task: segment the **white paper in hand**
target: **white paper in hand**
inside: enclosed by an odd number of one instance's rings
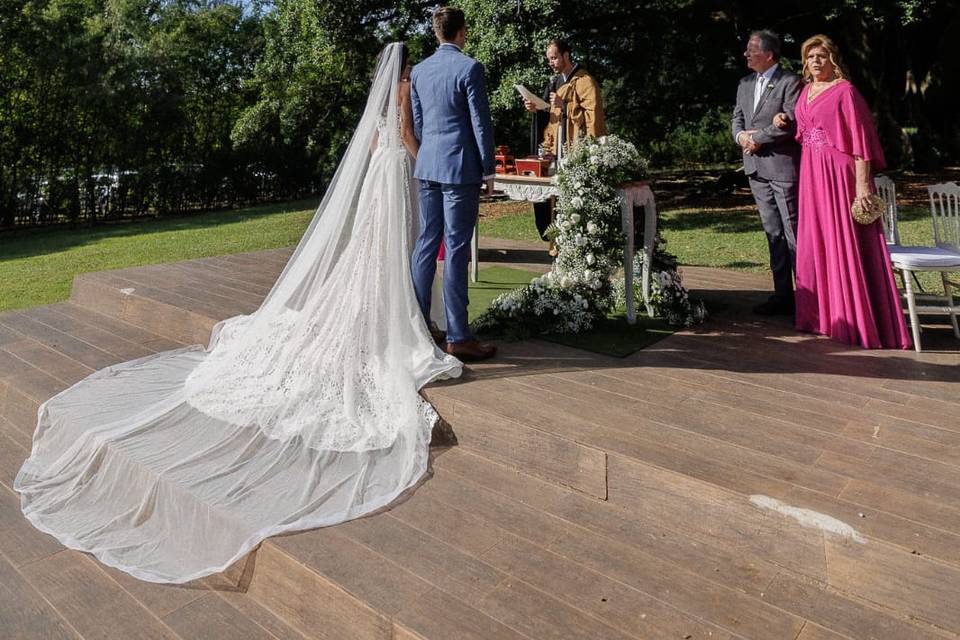
[[[515,88],[525,100],[527,100],[533,103],[537,109],[543,110],[548,108],[548,103],[547,103],[539,97],[534,94],[523,85],[516,83]]]

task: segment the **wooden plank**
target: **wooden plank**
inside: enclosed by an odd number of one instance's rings
[[[735,394],[738,389],[746,396],[756,398],[760,396],[782,401],[782,407],[790,407],[789,417],[803,417],[805,412],[813,412],[808,421],[820,428],[827,428],[840,422],[869,420],[871,424],[882,427],[899,427],[925,430],[943,430],[904,419],[866,412],[862,406],[851,406],[845,393],[839,400],[831,391],[825,392],[821,389],[810,389],[807,385],[787,383],[779,377],[740,374],[732,371],[715,368],[707,361],[667,351],[643,362],[655,368],[656,373],[682,380],[696,380],[705,386],[716,388],[717,392]],[[630,376],[636,369],[622,371],[611,369],[603,371],[605,375],[622,378]],[[645,358],[651,357],[648,353]]]
[[[72,321],[96,327],[115,335],[134,344],[146,346],[155,351],[161,351],[175,349],[186,345],[175,341],[167,339],[112,316],[108,316],[75,304],[68,303],[54,306],[56,312],[67,317]]]
[[[466,553],[436,538],[432,538],[394,518],[384,515],[374,518],[362,518],[337,526],[337,532],[365,546],[434,586],[465,602],[472,602],[484,596],[499,584],[505,576],[489,565]]]
[[[453,458],[468,458],[474,461],[481,473],[485,473],[484,479],[503,487],[537,488],[546,493],[554,489],[566,493],[574,493],[557,485],[520,473],[510,467],[498,465],[496,471],[490,473],[489,468],[493,463],[486,459],[466,452],[452,451],[441,457],[444,466],[436,471],[436,481],[427,482],[421,489],[425,500],[442,504],[450,508],[452,513],[470,523],[477,523],[486,538],[499,541],[507,532],[536,542],[545,546],[566,533],[568,527],[561,520],[545,512],[539,504],[528,505],[519,494],[512,500],[506,497],[510,492],[509,488],[501,492],[489,490],[486,484],[481,485],[465,482],[462,475],[453,475],[451,470],[460,471],[460,467]],[[405,520],[428,533],[435,529],[430,523]],[[405,510],[398,510],[395,517],[407,519]],[[480,478],[469,478],[478,482]],[[584,496],[588,500],[594,499]]]
[[[883,486],[889,486],[924,497],[940,500],[953,508],[960,508],[960,474],[956,468],[938,463],[887,450],[878,450],[868,463],[826,451],[817,462],[816,466],[848,477],[866,481]]]
[[[454,404],[458,401],[470,406],[478,406],[487,413],[494,413],[570,440],[583,442],[596,425],[577,415],[557,410],[547,402],[542,402],[537,394],[531,393],[529,389],[504,379],[493,379],[471,380],[466,384],[442,385],[432,388],[425,394],[428,400],[438,406],[444,402]],[[451,413],[447,419],[456,425],[458,418]]]
[[[532,640],[536,636],[525,636],[439,589],[433,589],[421,597],[416,599],[395,615],[395,635],[393,640],[418,640],[422,639],[439,640],[445,639],[468,640]]]
[[[508,580],[474,605],[483,612],[525,635],[540,640],[595,640],[599,638],[606,640],[626,640],[629,636],[580,611],[572,608],[519,580]]]
[[[960,570],[919,556],[880,545],[843,543],[827,537],[825,541],[830,586],[859,596],[910,618],[923,621],[955,634],[960,634],[960,607],[956,606],[960,599]]]
[[[191,262],[199,267],[219,274],[228,276],[236,280],[265,288],[272,287],[280,273],[279,270],[274,276],[273,272],[255,271],[238,268],[236,264],[226,262],[220,257],[210,257]]]
[[[68,386],[63,382],[30,365],[24,361],[1,349],[0,350],[0,379],[35,401],[43,402]]]
[[[34,308],[29,311],[30,315],[36,320],[83,341],[116,357],[118,362],[140,358],[155,351],[141,343],[130,341],[103,328],[90,325],[68,315],[70,305],[60,305],[59,308]]]
[[[521,517],[510,510],[512,506],[504,500],[497,503],[487,503],[477,508],[470,496],[455,497],[454,501],[459,508],[447,508],[448,503],[442,499],[450,494],[442,489],[450,485],[448,473],[442,479],[435,477],[420,487],[411,498],[391,507],[388,514],[426,534],[447,542],[456,541],[456,546],[475,556],[480,556],[503,539],[506,532],[482,517],[480,511],[491,508],[497,514],[509,512],[510,517]]]
[[[232,607],[224,600],[209,592],[207,594],[164,616],[162,620],[183,638],[202,638],[206,640],[276,640],[276,637]]]
[[[91,310],[99,314],[118,319],[122,319],[128,296],[124,294],[116,287],[105,281],[100,274],[82,274],[75,276],[72,286],[69,300],[70,304]]]
[[[14,329],[66,356],[95,370],[103,368],[116,362],[116,357],[106,352],[76,338],[32,319],[27,312],[16,312],[4,316],[0,321],[8,327]]]
[[[22,433],[31,442],[37,422],[37,417],[40,401],[25,394],[0,378],[0,414]],[[0,352],[0,359],[4,358]]]
[[[960,567],[960,533],[945,530],[847,500],[837,499],[810,491],[794,488],[785,495],[772,496],[791,506],[808,509],[831,516],[853,527],[860,533],[877,541],[892,544],[904,551],[938,559]]]
[[[305,640],[306,637],[247,595],[244,591],[234,590],[218,589],[215,594],[226,601],[234,608],[266,630],[279,640]]]
[[[866,411],[908,420],[953,431],[960,432],[960,422],[957,418],[957,410],[945,413],[929,408],[929,404],[925,406],[913,405],[907,406],[875,399],[871,399],[865,407]]]
[[[610,501],[639,513],[668,512],[674,527],[697,535],[712,537],[716,543],[726,545],[732,550],[741,550],[814,578],[825,578],[826,568],[822,538],[820,531],[795,527],[784,528],[779,515],[767,513],[753,507],[744,496],[739,496],[708,483],[676,473],[671,473],[613,454],[610,458]]]
[[[16,432],[7,420],[0,416],[0,484],[5,485],[8,489],[13,490],[14,479],[23,463],[29,454],[29,449],[6,434]]]
[[[222,272],[214,268],[190,262],[182,262],[180,263],[172,263],[166,266],[172,271],[181,272],[196,280],[213,282],[223,289],[233,291],[255,303],[259,303],[269,291],[272,286],[244,281],[234,276],[235,272]]]
[[[250,597],[306,636],[311,637],[321,630],[327,638],[350,640],[391,640],[391,624],[388,617],[392,612],[382,612],[362,596],[352,595],[346,585],[313,570],[278,548],[274,542],[285,542],[297,551],[307,546],[318,556],[332,555],[329,560],[343,563],[345,567],[356,559],[357,554],[339,555],[346,549],[332,545],[314,546],[304,540],[303,535],[309,535],[311,540],[315,540],[311,532],[277,539],[261,546],[257,554],[257,566],[247,592]],[[384,564],[380,564],[383,593],[394,598],[396,611],[408,604],[407,597],[414,598],[427,592],[430,586],[418,580],[411,581],[420,588],[411,588],[409,592],[390,593],[391,587],[408,588],[410,584],[390,580],[391,573]],[[356,583],[366,578],[376,581],[376,572],[365,572],[366,565],[358,563]]]
[[[872,442],[883,448],[942,463],[960,467],[960,433],[943,430],[933,427],[920,427],[921,431],[916,428],[907,428],[897,425],[891,425],[884,427],[871,423],[869,415],[861,420],[847,422],[843,429],[843,433],[863,442]],[[939,442],[931,438],[938,438]]]
[[[574,374],[558,374],[563,378],[624,395],[661,408],[648,410],[652,418],[672,420],[684,426],[706,424],[717,437],[772,454],[782,451],[781,455],[802,462],[813,462],[821,450],[831,450],[854,456],[869,457],[877,443],[852,441],[843,430],[848,420],[807,410],[802,406],[792,407],[793,398],[785,398],[780,394],[779,402],[762,398],[760,393],[744,394],[740,385],[724,386],[725,380],[713,378],[715,388],[700,386],[691,387],[669,375],[634,369],[624,369]],[[682,406],[674,400],[680,389],[687,394]]]
[[[0,399],[0,434],[10,440],[21,449],[28,452],[32,446],[32,438],[22,430],[5,417],[3,413],[3,403]],[[0,391],[1,396],[3,391]]]
[[[67,550],[19,568],[21,573],[86,640],[113,638],[122,639],[127,638],[176,640],[176,634],[137,602],[118,585],[99,570],[94,561],[74,551]]]
[[[162,618],[168,614],[203,597],[210,592],[200,581],[181,585],[152,583],[140,580],[124,572],[101,564],[99,568],[142,605],[156,616]]]
[[[878,640],[932,640],[942,637],[906,620],[847,597],[835,590],[828,590],[824,585],[784,573],[777,576],[764,592],[763,599],[767,603],[795,613],[833,632],[854,638],[874,638]]]
[[[517,538],[509,538],[486,553],[483,559],[506,573],[627,634],[642,638],[681,638],[688,637],[707,638],[713,635],[722,635],[720,628],[703,620],[717,622],[717,618],[705,617],[697,618],[683,611],[685,603],[676,599],[677,581],[671,580],[669,597],[662,591],[652,592],[660,597],[610,577],[604,566],[601,570],[579,562],[583,549],[573,544],[573,553],[552,552]],[[730,605],[730,599],[711,599],[710,586],[699,594],[717,603],[717,607]],[[655,564],[645,566],[645,572],[656,572],[659,568]],[[765,632],[774,632],[778,627],[766,627]],[[560,549],[571,550],[561,544]]]
[[[0,326],[0,347],[4,347],[7,345],[16,343],[24,339],[24,336],[18,332],[12,330],[1,325]],[[5,314],[0,314],[0,319],[1,321]]]
[[[880,510],[902,515],[906,518],[951,532],[960,533],[960,509],[948,505],[939,500],[915,492],[907,491],[862,480],[855,479],[851,481],[840,497],[851,502]]]
[[[562,538],[580,540],[584,546],[609,546],[614,549],[629,548],[632,555],[641,553],[665,560],[706,580],[714,581],[747,593],[759,594],[780,569],[761,557],[715,544],[712,534],[696,537],[689,535],[689,527],[685,521],[655,510],[640,513],[628,510],[513,473],[506,468],[469,454],[451,452],[442,458],[443,467],[437,470],[437,481],[426,484],[430,501],[438,501],[454,512],[476,514],[512,534],[548,548]]]
[[[5,640],[80,640],[80,637],[58,613],[16,570],[4,557],[0,554],[0,633]]]
[[[16,345],[8,345],[5,350],[15,356],[66,384],[71,385],[92,373],[93,369],[45,345],[35,341],[30,340],[21,342]]]
[[[850,640],[849,636],[844,636],[809,622],[805,626],[796,640]]]
[[[143,270],[130,270],[123,278],[142,297],[160,300],[173,306],[219,319],[249,312],[251,305],[218,291],[217,287],[206,283],[194,283],[185,278],[177,278],[166,275],[159,275]]]
[[[475,405],[469,405],[458,400],[454,410],[455,429],[459,445],[500,461],[505,461],[523,471],[573,488],[602,499],[606,498],[606,455],[599,449],[581,445],[573,441],[482,410]]]
[[[553,376],[528,376],[520,383],[539,389],[545,402],[556,411],[568,412],[603,426],[591,434],[584,442],[610,452],[627,453],[617,445],[629,446],[629,442],[642,441],[655,447],[670,447],[691,452],[695,456],[700,452],[709,452],[709,458],[717,462],[750,470],[766,477],[836,494],[843,488],[847,479],[835,473],[825,474],[798,460],[816,461],[821,450],[795,440],[787,441],[778,432],[788,432],[793,428],[784,423],[770,425],[766,419],[750,419],[743,415],[735,415],[729,421],[720,417],[725,411],[716,406],[695,409],[696,399],[678,399],[678,406],[672,409],[633,399],[621,394],[608,392],[596,385],[582,385]]]
[[[898,378],[911,375],[904,372],[911,370],[914,378],[931,374],[937,378],[941,375],[932,364],[911,368],[912,361],[893,355],[878,358],[864,357],[861,351],[851,348],[850,353],[842,356],[819,353],[806,341],[801,345],[777,344],[752,332],[746,335],[726,334],[708,349],[699,347],[695,355],[697,360],[728,368],[734,372],[761,380],[761,384],[782,387],[785,381],[802,393],[816,397],[819,393],[822,397],[856,407],[866,407],[867,403],[876,402],[904,409],[912,398],[909,394],[883,387],[877,379]],[[677,336],[677,342],[670,342],[675,347],[697,342],[697,338],[690,336]],[[955,380],[960,380],[960,374],[953,370],[948,375]]]
[[[162,264],[128,271],[123,275],[126,279],[160,289],[172,291],[189,291],[190,299],[215,301],[219,304],[258,305],[263,297],[217,283],[214,277],[202,277],[179,268],[171,264]]]
[[[46,558],[61,551],[65,548],[54,538],[34,528],[21,512],[19,496],[7,487],[0,487],[0,550],[15,567],[20,567],[40,559]]]

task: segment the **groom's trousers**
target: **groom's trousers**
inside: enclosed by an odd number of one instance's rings
[[[412,257],[412,273],[415,291],[422,314],[427,321],[430,317],[432,286],[436,271],[436,261],[441,241],[445,243],[443,290],[448,342],[462,342],[472,338],[469,328],[467,311],[468,303],[468,267],[470,259],[471,241],[479,210],[480,184],[459,185],[420,180],[419,205],[419,234]]]

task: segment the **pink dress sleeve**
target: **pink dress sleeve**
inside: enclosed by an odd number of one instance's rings
[[[835,121],[831,123],[825,122],[825,128],[829,128],[828,135],[835,148],[846,154],[862,158],[870,162],[872,172],[881,171],[886,165],[873,117],[865,100],[853,85],[847,82],[846,86],[837,88],[840,93],[838,109]]]
[[[803,138],[803,134],[807,127],[806,120],[807,95],[809,90],[809,84],[805,84],[801,91],[796,103],[795,112],[796,124],[797,124],[795,137],[796,141],[802,144]]]

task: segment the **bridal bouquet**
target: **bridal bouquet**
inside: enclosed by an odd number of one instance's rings
[[[648,168],[648,161],[640,155],[633,144],[616,136],[611,135],[598,138],[586,138],[580,141],[567,157],[558,174],[559,202],[555,221],[550,231],[559,252],[550,272],[534,279],[528,286],[504,294],[495,299],[489,309],[474,322],[474,330],[480,333],[499,333],[521,338],[538,333],[579,333],[589,330],[612,310],[622,295],[622,283],[618,291],[611,280],[623,258],[623,235],[618,187],[625,182],[643,178]],[[677,276],[675,286],[682,286]]]

